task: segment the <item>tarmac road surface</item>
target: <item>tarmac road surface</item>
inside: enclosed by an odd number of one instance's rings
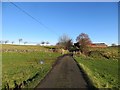
[[[68,55],[64,55],[63,57],[58,60],[56,65],[54,67],[45,78],[45,79],[42,80],[42,82],[40,82],[36,88],[36,89],[39,88],[88,88],[88,86],[86,82],[83,77],[82,73],[77,65],[77,64],[72,56]]]

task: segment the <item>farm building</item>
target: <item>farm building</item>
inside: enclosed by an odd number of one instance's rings
[[[103,47],[103,48],[108,46],[104,43],[93,43],[88,46],[93,47]]]
[[[107,47],[109,47],[104,43],[92,43],[88,46],[91,47],[104,47],[102,48]],[[76,45],[74,46],[80,47],[78,42],[73,44]]]

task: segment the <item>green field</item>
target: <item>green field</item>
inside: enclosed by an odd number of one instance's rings
[[[5,88],[8,82],[10,88],[14,88],[14,80],[19,85],[25,81],[27,82],[27,84],[22,86],[22,88],[33,88],[42,80],[52,67],[52,65],[56,60],[56,58],[62,54],[55,52],[48,51],[51,47],[38,46],[20,45],[3,45],[2,48],[2,88]],[[118,71],[118,63],[119,55],[118,48],[116,47],[109,47],[107,48],[90,48],[90,52],[91,51],[93,52],[88,56],[87,57],[84,55],[74,55],[75,58],[80,65],[88,76],[96,88],[120,88],[119,84],[118,83],[118,72],[120,69]],[[40,64],[41,59],[43,62],[44,60],[44,64]],[[108,59],[104,57],[103,57],[104,55],[108,57],[110,58]],[[99,54],[102,53],[103,55]],[[34,77],[36,78],[33,78]]]
[[[103,57],[99,55],[101,54],[95,53],[97,52],[93,53],[93,55],[89,57],[79,56],[75,56],[75,58],[80,65],[88,76],[94,85],[95,87],[100,88],[120,88],[118,81],[118,56],[117,52],[118,50],[119,49],[115,48],[111,47],[113,48],[96,49],[94,47],[94,50],[92,49],[94,51],[103,51],[104,49],[104,53],[110,53],[111,55],[111,51],[112,53],[114,56],[114,57],[110,55],[111,57],[111,58],[107,59],[105,58],[101,58]],[[109,57],[109,54],[107,54],[108,55]]]
[[[2,87],[2,52],[0,52],[0,90]],[[2,47],[1,46],[0,44],[0,51]]]
[[[60,56],[60,54],[59,53],[55,53],[49,52],[48,51],[46,48],[38,46],[17,46],[7,45],[3,45],[3,50],[5,50],[2,54],[2,87],[5,88],[5,86],[8,82],[10,88],[14,88],[14,81],[16,81],[18,85],[24,81],[30,80],[33,77],[37,74],[40,74],[36,77],[25,86],[22,87],[27,87],[32,88],[36,86],[40,81],[48,72],[51,69],[52,65],[55,61],[58,56]],[[40,64],[41,59],[43,62],[44,60],[44,64]],[[24,51],[27,50],[27,52]],[[15,50],[17,51],[14,51]]]

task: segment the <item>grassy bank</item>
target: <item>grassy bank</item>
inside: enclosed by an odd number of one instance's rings
[[[99,59],[88,57],[76,57],[74,58],[78,61],[80,65],[87,74],[92,82],[93,82],[94,86],[98,88],[120,88],[119,84],[118,83],[118,62],[119,61],[115,60],[110,59],[112,60],[97,58]]]
[[[21,87],[26,87],[31,88],[35,87],[40,81],[48,72],[51,68],[53,63],[54,63],[56,59],[60,54],[58,53],[46,52],[44,51],[48,51],[43,47],[33,46],[16,46],[8,45],[10,46],[3,45],[3,48],[4,52],[2,54],[2,87],[5,88],[5,84],[6,86],[8,82],[10,88],[14,88],[14,82],[15,80],[18,85],[20,85],[24,81],[29,84],[26,85]],[[44,63],[42,64],[40,64],[41,59]],[[27,50],[27,53],[26,51],[24,52],[23,50]]]

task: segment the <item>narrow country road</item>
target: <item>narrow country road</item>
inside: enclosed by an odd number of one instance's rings
[[[77,64],[73,58],[73,57],[69,55],[66,55],[62,57],[57,61],[57,63],[51,71],[45,78],[46,79],[42,80],[36,88],[36,89],[39,88],[88,88],[88,86],[82,75],[82,71],[81,73],[80,70],[77,65]]]

